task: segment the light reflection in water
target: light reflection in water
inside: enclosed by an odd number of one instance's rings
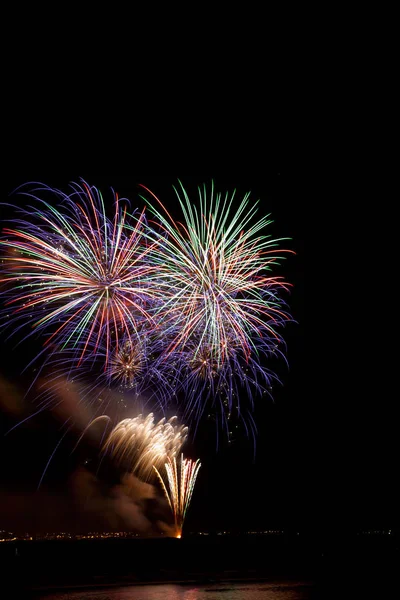
[[[235,584],[229,583],[222,584],[186,585],[167,584],[123,587],[103,590],[78,591],[37,596],[35,600],[310,600],[312,596],[312,584],[300,583],[239,583]]]

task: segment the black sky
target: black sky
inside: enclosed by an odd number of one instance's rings
[[[305,230],[308,205],[307,190],[302,189],[294,174],[283,167],[251,175],[196,175],[152,176],[143,174],[125,175],[78,173],[65,173],[62,177],[44,173],[15,174],[2,182],[2,201],[18,185],[34,179],[67,191],[68,182],[83,179],[101,190],[105,198],[111,198],[110,187],[141,208],[138,184],[142,183],[154,192],[172,210],[177,209],[173,185],[180,179],[187,190],[195,194],[197,185],[214,181],[216,189],[223,192],[236,188],[238,199],[250,190],[252,200],[260,199],[259,214],[270,213],[274,221],[270,232],[276,237],[293,238],[284,245],[297,253],[280,264],[277,272],[294,286],[286,298],[295,322],[287,326],[283,334],[287,344],[288,369],[281,363],[279,372],[283,385],[274,387],[273,400],[263,398],[256,401],[255,416],[258,431],[255,459],[251,442],[240,435],[231,445],[221,444],[217,450],[211,428],[202,430],[190,444],[193,455],[201,457],[202,465],[186,524],[188,529],[254,529],[283,528],[321,530],[342,527],[394,526],[397,513],[394,500],[395,448],[392,403],[362,402],[350,373],[341,373],[340,357],[335,357],[337,377],[333,380],[326,379],[318,372],[326,342],[319,343],[325,326],[306,336],[305,293]],[[52,449],[60,438],[60,426],[49,416],[42,415],[8,435],[3,435],[17,420],[17,416],[3,410],[2,439],[2,506],[17,495],[34,494],[38,479]],[[60,447],[44,481],[45,492],[55,498],[63,495],[63,486],[83,456],[71,457],[67,439]],[[22,347],[11,352],[9,344],[2,347],[6,354],[0,372],[4,380],[23,389],[26,384],[18,373],[23,366],[24,352]],[[318,290],[319,272],[313,268],[313,254],[321,251],[310,248],[307,260],[309,279],[317,282],[307,297],[307,314],[323,315],[327,292]],[[7,522],[0,523],[0,528],[7,528]],[[0,216],[3,225],[4,211]]]

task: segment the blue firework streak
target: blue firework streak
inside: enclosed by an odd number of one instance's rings
[[[229,439],[231,430],[239,422],[249,437],[255,438],[257,429],[253,416],[255,397],[272,396],[272,385],[281,383],[276,373],[266,365],[271,364],[271,360],[279,357],[286,362],[285,354],[276,346],[271,350],[262,343],[258,344],[257,352],[252,353],[250,357],[243,356],[240,351],[232,351],[222,365],[218,363],[218,354],[213,352],[212,346],[203,342],[200,348],[195,340],[192,345],[189,340],[182,351],[174,353],[170,358],[175,370],[173,381],[177,382],[176,389],[181,400],[181,416],[194,430],[204,414],[216,421],[218,430],[224,429]]]

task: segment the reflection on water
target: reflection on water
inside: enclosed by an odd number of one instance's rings
[[[311,586],[303,583],[293,584],[275,584],[254,583],[250,584],[230,584],[182,585],[170,584],[123,587],[115,589],[67,592],[69,593],[44,594],[35,598],[39,600],[170,600],[310,600],[312,590]]]

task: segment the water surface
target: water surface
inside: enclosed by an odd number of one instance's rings
[[[177,584],[168,584],[122,587],[100,590],[85,590],[38,594],[34,596],[37,600],[173,600],[310,600],[315,598],[312,585],[305,583],[228,583],[226,584],[183,585]]]

